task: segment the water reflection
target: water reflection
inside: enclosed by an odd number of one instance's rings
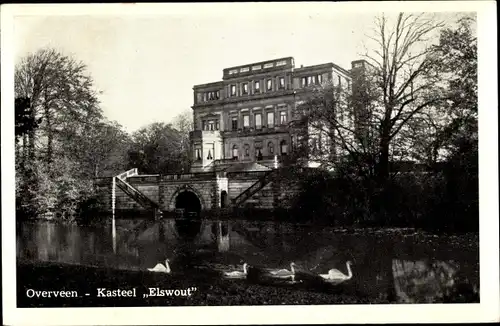
[[[175,221],[175,225],[177,232],[179,236],[187,240],[194,240],[200,231],[200,230],[202,223],[200,220],[180,219],[179,219]]]
[[[399,303],[429,303],[441,301],[445,301],[455,294],[459,280],[457,275],[459,267],[454,261],[408,261],[395,259],[392,266],[394,276],[395,288]],[[472,294],[479,295],[477,287],[471,285],[470,289]],[[464,285],[463,281],[460,286]]]
[[[164,219],[159,221],[141,220],[117,220],[115,224],[99,227],[86,227],[74,225],[65,225],[45,221],[21,224],[17,239],[17,255],[20,260],[56,262],[132,270],[145,270],[168,258],[171,263],[172,272],[190,276],[200,274],[217,276],[224,271],[241,269],[244,262],[254,269],[276,269],[289,268],[291,262],[295,262],[297,271],[306,279],[300,286],[317,291],[332,291],[333,287],[316,282],[320,274],[327,274],[330,269],[337,269],[346,274],[346,261],[353,261],[353,278],[346,283],[345,288],[362,297],[405,303],[442,302],[461,294],[464,286],[474,295],[468,296],[463,300],[478,300],[477,250],[465,250],[451,247],[445,242],[441,247],[430,244],[403,243],[399,240],[381,236],[340,233],[330,230],[283,223],[266,223],[239,221],[225,221]]]

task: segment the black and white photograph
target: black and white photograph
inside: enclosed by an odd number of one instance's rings
[[[1,5],[2,130],[2,238],[4,323],[41,325],[126,324],[350,323],[499,321],[498,190],[496,4],[489,1],[405,2],[90,4]]]

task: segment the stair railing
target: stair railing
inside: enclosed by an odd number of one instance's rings
[[[248,188],[238,195],[236,198],[232,199],[232,203],[234,207],[238,206],[255,194],[257,192],[263,188],[270,182],[271,182],[277,170],[271,170],[263,176]]]

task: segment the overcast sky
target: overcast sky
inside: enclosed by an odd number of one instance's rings
[[[131,132],[152,122],[160,121],[168,122],[176,115],[189,109],[193,103],[192,85],[222,80],[222,69],[227,67],[293,55],[296,66],[333,62],[349,70],[351,61],[359,58],[364,48],[365,36],[372,27],[376,12],[342,12],[334,2],[327,6],[304,5],[299,8],[291,6],[239,5],[192,5],[162,6],[162,10],[131,14],[66,16],[56,15],[19,16],[14,20],[15,60],[44,47],[53,47],[85,63],[97,89],[103,92],[100,98],[105,115],[108,119],[117,121]]]

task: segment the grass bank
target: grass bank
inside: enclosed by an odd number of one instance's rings
[[[389,303],[389,301],[375,298],[368,298],[346,287],[338,287],[334,289],[324,288],[319,292],[288,285],[268,285],[257,282],[238,280],[226,280],[201,273],[197,275],[169,275],[158,273],[119,270],[48,263],[17,263],[17,303],[19,307],[106,307],[141,306],[180,306],[253,305],[280,305],[347,304],[378,303]],[[62,298],[49,298],[27,297],[34,293],[28,289],[36,290],[55,291],[65,290],[78,292],[78,297]],[[186,290],[190,289],[191,296],[161,296],[144,298],[143,293],[149,293],[149,288],[153,288]],[[98,297],[98,288],[105,288],[110,290],[121,289],[136,289],[136,297]]]

